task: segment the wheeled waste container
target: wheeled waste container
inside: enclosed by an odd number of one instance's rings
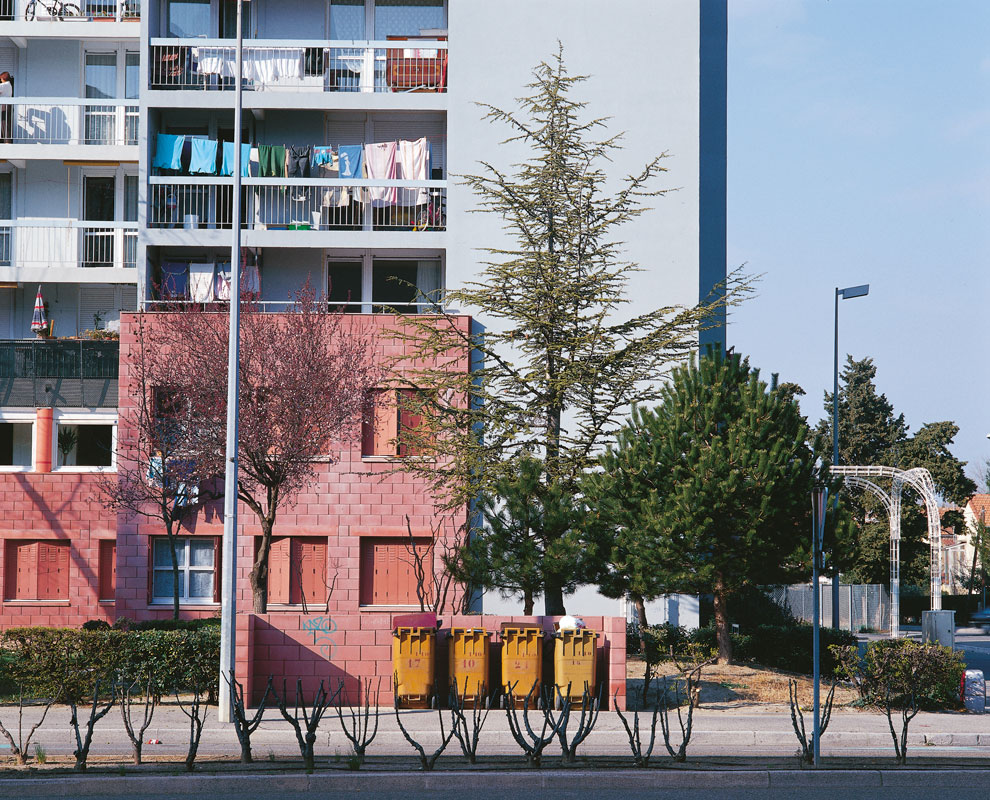
[[[449,676],[451,685],[455,687],[458,694],[465,698],[466,704],[472,704],[476,697],[485,698],[489,691],[489,663],[490,641],[489,633],[484,628],[452,628],[449,633]]]
[[[396,627],[393,632],[393,664],[395,687],[395,696],[397,703],[409,707],[429,707],[435,684],[435,657],[436,629],[425,627]]]
[[[501,630],[502,649],[501,656],[501,670],[502,692],[507,695],[511,692],[517,705],[523,705],[528,696],[530,707],[535,707],[539,699],[542,682],[543,632],[539,626],[521,626],[505,623]]]
[[[568,629],[558,630],[554,635],[555,640],[554,661],[554,684],[561,697],[569,696],[573,701],[580,701],[586,688],[592,696],[596,692],[597,632],[586,629]]]

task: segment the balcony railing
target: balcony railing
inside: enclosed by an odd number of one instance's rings
[[[243,43],[243,89],[253,91],[374,92],[447,92],[447,41],[328,42],[315,40],[293,42],[290,47],[283,42],[251,41]],[[157,90],[230,90],[235,87],[236,51],[230,40],[170,39],[151,39],[149,64],[150,88]]]
[[[242,227],[246,229],[308,231],[329,230],[444,231],[446,226],[446,181],[243,178]],[[231,178],[199,178],[153,177],[149,179],[148,224],[152,228],[231,229],[233,188]]]
[[[99,145],[136,145],[138,137],[139,106],[133,101],[97,99],[61,98],[45,98],[27,99],[15,98],[0,98],[0,144]]]
[[[137,222],[105,222],[58,219],[44,220],[27,220],[0,221],[0,267],[27,268],[66,267],[101,268],[131,268],[137,265]]]
[[[57,20],[62,22],[83,21],[120,21],[140,19],[140,0],[101,0],[94,2],[83,0],[74,6],[68,2],[69,9],[61,8],[50,0],[0,0],[0,21],[37,21],[46,22]]]
[[[115,408],[118,402],[119,341],[57,340],[0,340],[0,402],[3,406]]]

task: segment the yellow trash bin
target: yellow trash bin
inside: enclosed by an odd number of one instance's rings
[[[522,705],[528,696],[533,707],[539,699],[542,680],[543,632],[541,628],[536,626],[518,626],[506,625],[502,627],[501,677],[503,693],[507,694],[511,690],[517,704]]]
[[[573,701],[580,701],[586,688],[593,696],[596,690],[596,674],[597,652],[596,642],[599,633],[588,629],[558,630],[555,636],[554,667],[554,682],[561,697],[569,695]]]
[[[485,697],[489,690],[489,663],[490,641],[489,634],[484,628],[452,628],[450,632],[449,651],[449,673],[450,681],[460,695],[472,699],[476,696]]]
[[[427,708],[435,687],[435,673],[434,660],[436,633],[435,628],[415,627],[397,627],[393,633],[393,663],[396,700],[402,705]]]

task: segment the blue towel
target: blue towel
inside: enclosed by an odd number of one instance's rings
[[[312,148],[313,154],[313,166],[323,166],[332,162],[332,148],[328,146],[315,146]]]
[[[233,172],[234,154],[234,142],[223,142],[223,157],[220,176],[232,176]],[[241,177],[250,177],[250,152],[251,148],[250,144],[241,144]]]
[[[162,278],[161,292],[163,299],[183,299],[187,296],[188,284],[188,264],[184,262],[163,262],[161,266]]]
[[[218,147],[217,142],[205,139],[193,138],[191,142],[191,154],[189,170],[189,174],[200,174],[215,175]]]
[[[175,170],[181,170],[181,157],[185,136],[177,135],[157,134],[156,151],[152,167],[157,168]]]
[[[341,146],[338,148],[339,164],[339,178],[359,179],[363,178],[363,146],[359,145],[352,146]]]

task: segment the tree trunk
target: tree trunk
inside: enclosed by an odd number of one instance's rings
[[[170,549],[173,583],[173,620],[179,621],[180,616],[179,570],[178,560],[175,548],[176,541],[174,528],[172,520],[170,516],[166,516],[164,520],[166,528],[167,540]],[[153,541],[149,545],[153,547]]]
[[[636,610],[640,635],[640,652],[645,656],[647,652],[647,645],[645,632],[648,627],[647,617],[644,600],[642,596],[637,594],[631,594],[630,596],[633,601]]]
[[[524,594],[524,603],[523,616],[532,616],[534,604],[533,594],[532,592],[526,591]]]
[[[556,581],[546,578],[544,586],[544,599],[545,615],[550,616],[562,616],[566,614],[563,596],[563,588]]]
[[[714,588],[714,610],[718,656],[718,663],[723,665],[732,663],[732,644],[730,635],[726,603],[726,595],[721,573],[717,573]]]
[[[262,537],[257,556],[250,574],[250,581],[253,592],[253,612],[260,614],[267,613],[269,559],[273,525],[271,520],[266,518],[259,518],[262,530]]]

